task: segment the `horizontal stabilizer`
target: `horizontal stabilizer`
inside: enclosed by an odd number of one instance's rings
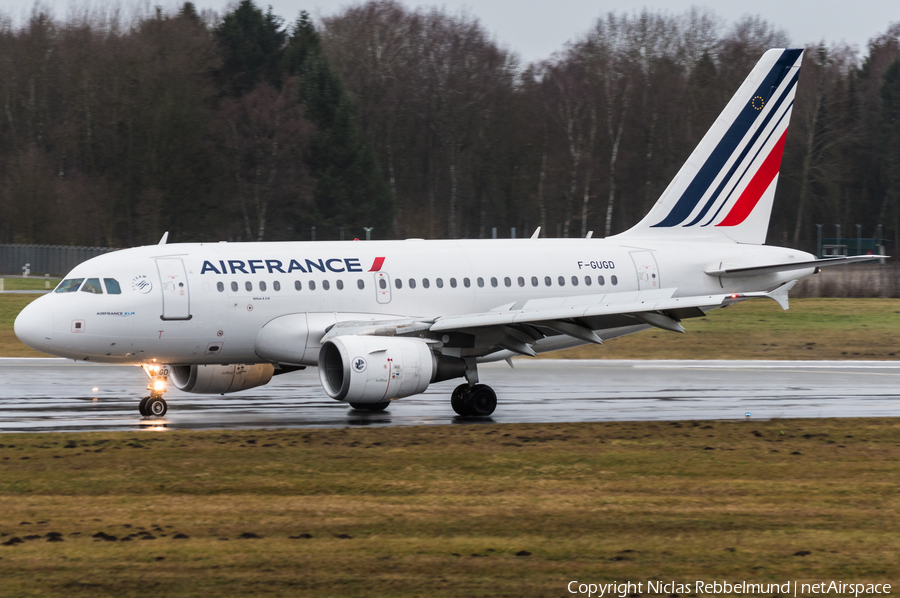
[[[708,276],[727,278],[735,278],[762,275],[795,270],[814,268],[822,268],[861,262],[872,261],[889,257],[885,256],[860,255],[862,256],[840,257],[769,265],[706,271]]]

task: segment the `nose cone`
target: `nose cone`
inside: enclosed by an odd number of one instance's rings
[[[33,349],[49,352],[52,341],[52,333],[53,327],[52,312],[45,303],[38,299],[25,307],[17,317],[14,323],[14,332],[21,341]]]

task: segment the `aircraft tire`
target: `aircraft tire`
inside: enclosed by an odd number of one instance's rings
[[[149,414],[146,409],[146,405],[150,398],[149,396],[141,399],[139,406],[139,412],[141,416],[148,416]]]
[[[470,414],[467,408],[465,399],[469,390],[468,384],[462,384],[455,388],[451,396],[451,405],[455,413],[461,416],[466,416]]]
[[[149,416],[158,418],[164,416],[167,411],[167,404],[165,400],[161,398],[155,398],[151,397],[145,407],[145,410]]]
[[[379,403],[350,403],[350,405],[353,409],[361,411],[375,412],[379,412],[383,411],[390,405],[390,401]]]
[[[495,393],[491,387],[482,384],[478,384],[471,388],[465,399],[465,405],[468,415],[484,417],[489,416],[496,410],[497,398]]]

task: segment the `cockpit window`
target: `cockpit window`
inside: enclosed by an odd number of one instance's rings
[[[63,280],[60,284],[55,290],[56,293],[64,293],[73,292],[77,291],[79,287],[84,280],[84,278],[78,278],[74,279],[69,279]]]
[[[109,278],[103,278],[106,288],[108,294],[121,294],[121,289],[119,283],[115,279]]]
[[[82,287],[80,291],[96,294],[102,294],[103,292],[100,282],[98,278],[89,278]]]

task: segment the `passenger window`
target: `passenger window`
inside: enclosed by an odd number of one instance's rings
[[[573,286],[577,286],[579,282],[578,279],[578,277],[573,275],[571,278],[571,281]]]
[[[455,278],[451,278],[450,280],[450,284],[451,288],[456,288],[457,286],[457,281]]]
[[[498,285],[498,281],[496,277],[491,277],[491,283],[492,287],[497,287]]]
[[[336,281],[336,285],[338,290],[343,290],[344,284],[343,286],[343,281],[339,279],[339,280]]]
[[[84,284],[81,289],[82,292],[86,292],[94,294],[102,294],[103,292],[98,278],[89,278]]]
[[[518,277],[518,284],[520,287],[524,287],[525,285],[525,280],[522,276]]]
[[[273,283],[273,287],[275,291],[279,291],[281,290],[281,286],[279,281],[274,281]]]
[[[235,281],[233,281],[230,286],[233,292],[237,292],[239,288],[238,283]]]
[[[55,290],[56,293],[64,293],[73,292],[77,291],[79,287],[84,280],[84,278],[78,278],[76,279],[67,279],[62,282]]]
[[[591,277],[586,275],[584,278],[584,281],[587,286],[591,286],[592,282],[592,281]]]
[[[565,286],[565,279],[563,276],[559,276],[558,279],[558,283],[560,287]]]
[[[611,278],[611,284],[613,285],[617,285],[617,277],[616,275],[612,275]]]
[[[378,283],[380,288],[383,290],[387,288],[387,284],[386,280],[382,278],[383,279],[379,279]],[[362,286],[362,280],[360,280],[360,288],[364,288]]]
[[[533,287],[537,287],[539,283],[538,279],[536,276],[532,276],[531,279],[531,283]]]
[[[267,286],[265,282],[263,281],[262,280],[259,284],[259,287],[260,291],[266,291]]]
[[[413,289],[417,286],[416,285],[415,279],[411,278],[410,278],[408,282],[409,282],[409,286],[412,290]]]
[[[121,294],[121,289],[119,283],[115,279],[109,278],[104,278],[104,281],[106,288],[108,294]]]
[[[330,284],[328,280],[323,280],[322,282],[322,286],[323,290],[327,290],[326,291],[330,289]]]
[[[357,285],[360,290],[362,290],[365,288],[365,284],[363,280],[362,279],[358,279]],[[381,288],[386,288],[387,285],[386,284]]]
[[[302,290],[302,285],[301,281],[297,280],[296,279],[294,284],[295,290],[299,291]]]
[[[217,282],[217,290],[220,292],[224,292],[225,289],[224,284],[224,283],[220,281],[221,282]]]
[[[316,285],[315,281],[311,281],[313,280],[309,281],[308,286],[309,290],[314,291],[315,291],[316,287]]]
[[[551,277],[547,276],[546,275],[544,280],[545,282],[545,286],[549,287],[553,284],[552,283]]]
[[[245,281],[245,290],[249,292],[253,290],[253,287],[251,282],[247,281],[246,283]]]
[[[478,287],[484,287],[484,282],[483,278],[479,277],[478,279],[477,277],[477,283]]]
[[[436,281],[436,286],[439,288],[443,288],[443,281],[441,278],[437,278]]]
[[[468,278],[464,278],[463,281],[465,289],[470,287],[470,279]]]
[[[505,277],[504,279],[504,283],[506,287],[511,287],[511,280],[509,277]]]
[[[430,283],[428,278],[423,278],[422,282],[423,286],[423,288],[427,288],[426,289],[430,287]]]
[[[396,278],[395,281],[395,287],[398,289],[402,289],[403,283],[402,285],[402,280],[398,278]]]
[[[603,276],[601,275],[599,276],[598,277],[598,283],[600,286],[604,286],[605,284],[605,280]]]

